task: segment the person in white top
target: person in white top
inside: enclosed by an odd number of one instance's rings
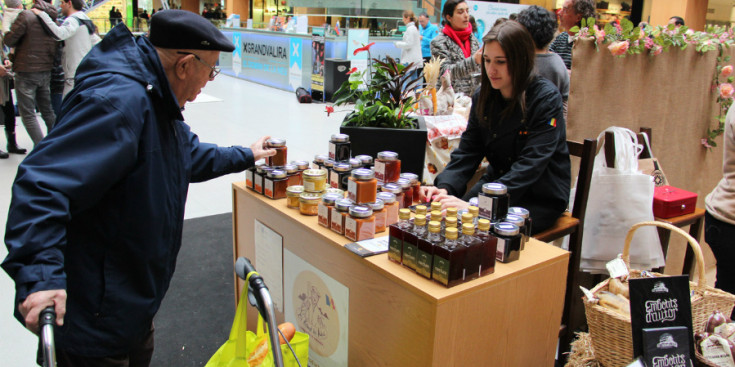
[[[55,39],[65,42],[62,54],[62,65],[64,73],[65,81],[63,96],[69,93],[72,89],[74,85],[74,77],[79,64],[93,46],[100,41],[100,37],[94,32],[94,25],[88,16],[82,10],[84,4],[83,0],[61,0],[61,9],[62,13],[66,18],[60,27],[47,14],[36,9],[31,9],[44,23],[46,27],[53,35]]]
[[[423,60],[421,48],[421,39],[420,34],[415,24],[416,20],[414,12],[409,10],[403,11],[403,21],[406,25],[406,29],[403,35],[402,41],[396,41],[395,46],[401,49],[401,53],[400,60],[402,64],[407,65],[414,62],[412,69],[414,74],[414,78],[418,78],[421,70],[423,69]]]

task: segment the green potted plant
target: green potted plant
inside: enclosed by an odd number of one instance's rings
[[[336,107],[354,102],[355,110],[346,116],[339,131],[350,136],[352,155],[366,154],[375,157],[378,152],[387,150],[397,152],[402,162],[402,171],[409,172],[422,176],[427,138],[427,131],[422,116],[409,114],[414,108],[416,100],[412,91],[421,83],[421,77],[417,78],[410,73],[413,63],[404,66],[388,55],[385,61],[373,59],[371,64],[364,72],[358,72],[356,67],[347,72],[350,76],[334,94]],[[369,50],[372,43],[354,51],[357,53]]]

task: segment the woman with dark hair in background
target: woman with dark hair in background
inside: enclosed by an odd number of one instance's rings
[[[595,2],[592,0],[565,0],[560,15],[560,25],[564,32],[560,33],[554,41],[550,44],[549,50],[560,55],[564,61],[566,68],[571,71],[572,55],[572,45],[569,41],[570,34],[574,34],[568,30],[575,26],[581,26],[581,20],[595,16]]]
[[[468,124],[458,147],[451,155],[451,160],[442,173],[435,180],[435,187],[422,187],[420,195],[423,201],[440,201],[443,208],[450,207],[467,208],[469,198],[477,196],[483,183],[498,182],[507,186],[510,197],[510,205],[523,207],[529,210],[533,219],[533,231],[537,233],[550,227],[566,209],[570,191],[570,161],[566,141],[565,122],[562,113],[562,99],[557,87],[544,78],[537,77],[534,72],[534,42],[524,27],[515,21],[506,21],[494,27],[483,38],[484,43],[482,54],[483,61],[481,86],[474,96]],[[466,192],[467,185],[484,157],[490,162],[486,172],[475,185]]]
[[[444,59],[441,68],[440,76],[449,69],[453,90],[471,96],[476,88],[472,75],[478,73],[481,60],[480,44],[472,35],[473,29],[469,22],[469,8],[465,0],[447,0],[442,11],[442,16],[444,25],[440,33],[431,43],[431,56]]]

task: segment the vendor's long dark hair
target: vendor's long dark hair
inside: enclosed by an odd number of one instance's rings
[[[503,110],[501,115],[502,119],[508,118],[519,105],[524,116],[525,114],[525,91],[534,77],[535,46],[532,37],[524,27],[515,21],[508,20],[494,26],[483,38],[483,46],[491,42],[498,42],[505,53],[508,70],[512,83],[512,94],[507,107]],[[500,91],[492,88],[485,67],[484,57],[481,69],[482,76],[479,97],[477,103],[476,115],[482,122],[486,106],[502,102],[503,97]]]

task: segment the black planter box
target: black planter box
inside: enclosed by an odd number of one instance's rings
[[[371,127],[362,127],[340,126],[340,133],[348,134],[350,138],[352,157],[362,154],[371,155],[374,159],[379,151],[392,151],[397,153],[401,162],[401,172],[409,172],[417,174],[421,181],[423,176],[425,154],[427,143],[427,131],[423,116],[415,116],[418,120],[419,129],[402,129]]]

